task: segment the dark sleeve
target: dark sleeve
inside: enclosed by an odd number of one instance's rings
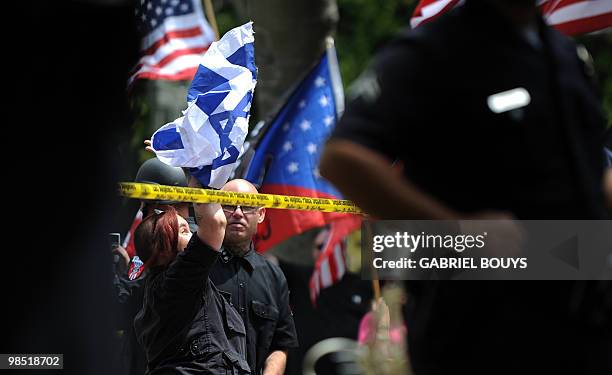
[[[128,310],[126,306],[128,302],[131,295],[131,292],[127,285],[128,280],[126,280],[116,273],[113,278],[113,283],[115,290],[117,294],[116,305],[118,312],[117,316],[114,322],[116,329],[127,329],[131,324],[131,318],[127,312]]]
[[[271,351],[280,350],[284,350],[298,347],[298,341],[292,312],[291,312],[289,300],[289,292],[287,282],[282,272],[279,268],[275,268],[275,272],[278,276],[278,281],[280,286],[278,296],[279,317],[270,348]]]
[[[351,87],[348,93],[348,106],[333,132],[332,139],[345,139],[382,153],[394,160],[409,141],[427,121],[431,104],[428,87],[436,77],[423,47],[418,43],[409,40],[394,43],[382,51]]]
[[[179,253],[176,258],[170,265],[166,271],[164,276],[159,285],[159,292],[162,297],[169,298],[180,298],[180,299],[198,296],[204,290],[211,268],[219,256],[219,252],[202,242],[196,234],[194,234],[184,251]]]
[[[164,270],[157,268],[150,268],[147,278],[143,299],[143,308],[134,319],[134,329],[139,342],[147,353],[149,363],[156,363],[170,353],[175,353],[182,343],[182,335],[192,322],[204,302],[203,297],[207,290],[211,290],[208,281],[209,272],[218,256],[218,252],[201,242],[197,235],[193,235],[185,250],[179,253],[174,261]]]
[[[142,295],[144,288],[144,278],[139,278],[135,280],[130,280],[119,274],[115,274],[113,283],[117,293],[117,306],[119,313],[117,319],[117,329],[126,329],[131,327],[133,319],[136,314],[140,309],[142,305]]]
[[[129,285],[129,281],[121,275],[116,272],[113,277],[113,283],[117,295],[117,299],[118,303],[122,304],[126,303],[131,295],[131,291]]]

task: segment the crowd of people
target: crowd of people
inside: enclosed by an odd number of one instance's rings
[[[119,300],[124,306],[124,343],[120,366],[132,373],[163,373],[169,369],[180,369],[186,373],[206,371],[217,374],[226,372],[282,374],[286,365],[287,351],[298,346],[297,336],[289,304],[289,292],[285,277],[279,268],[254,251],[252,241],[258,225],[264,218],[266,209],[257,207],[197,204],[191,210],[186,203],[165,201],[144,201],[143,206],[144,218],[134,232],[134,243],[137,255],[146,271],[134,280],[129,280],[126,266],[116,268],[120,271],[115,279]],[[187,177],[181,168],[167,166],[153,158],[142,165],[136,178],[138,182],[187,186]],[[255,186],[244,180],[231,180],[222,190],[241,192],[256,192]],[[125,249],[116,246],[114,252],[125,253]],[[189,185],[197,184],[196,179],[190,178]],[[188,220],[194,220],[196,225],[189,225]],[[120,263],[130,259],[123,256]]]
[[[143,202],[143,220],[136,243],[145,271],[130,273],[138,262],[116,247],[115,275],[110,270],[111,255],[104,240],[108,231],[122,231],[112,217],[119,209],[115,183],[125,178],[126,159],[117,146],[129,138],[131,121],[125,93],[125,79],[137,58],[139,38],[133,30],[133,2],[72,1],[23,3],[22,22],[31,24],[33,38],[18,42],[9,76],[17,81],[9,96],[19,99],[6,126],[6,158],[12,166],[4,180],[17,183],[20,194],[31,205],[12,211],[17,224],[29,224],[28,235],[6,235],[4,279],[3,353],[62,353],[65,374],[249,373],[302,373],[301,359],[313,344],[328,337],[359,337],[367,344],[373,334],[358,335],[360,319],[373,320],[371,284],[348,272],[339,283],[320,292],[316,310],[309,301],[308,281],[313,268],[277,259],[278,266],[253,251],[247,236],[266,211],[255,207],[197,206],[175,202]],[[534,10],[535,0],[466,0],[464,5],[415,30],[404,32],[380,53],[356,85],[345,112],[323,154],[320,170],[346,197],[371,214],[384,219],[515,217],[521,219],[610,219],[605,207],[612,207],[612,140],[608,129],[607,150],[603,149],[604,116],[587,57],[577,52],[575,43],[546,26]],[[406,323],[407,347],[413,371],[418,375],[460,373],[533,373],[612,374],[612,289],[608,280],[552,282],[463,282],[421,281],[404,283],[407,294],[402,315]],[[530,102],[505,111],[488,106],[488,97],[520,87],[530,93]],[[180,168],[168,179],[146,175],[144,168],[137,181],[186,186],[190,181]],[[253,189],[244,181],[230,181],[229,189]],[[119,305],[121,313],[111,326],[112,301]]]
[[[605,121],[587,63],[574,44],[544,24],[533,1],[472,0],[430,24],[402,34],[378,55],[356,86],[345,113],[326,146],[320,165],[322,174],[346,196],[370,214],[382,219],[607,219],[612,205],[611,145],[604,146]],[[124,304],[122,369],[132,374],[194,373],[277,374],[302,372],[301,365],[291,365],[292,356],[303,357],[306,349],[317,341],[334,335],[357,338],[360,319],[371,320],[372,289],[350,273],[338,284],[321,294],[320,301],[330,300],[314,308],[305,302],[309,270],[256,253],[252,240],[266,214],[265,208],[233,205],[143,202],[144,219],[135,232],[135,249],[146,270],[137,280],[127,280],[125,263],[115,280],[120,303]],[[391,336],[398,344],[407,333],[411,364],[416,374],[479,373],[514,373],[529,370],[562,373],[605,373],[612,369],[612,323],[611,288],[608,282],[470,283],[420,281],[406,283],[407,297],[402,303],[406,326],[396,325]],[[157,169],[178,179],[136,177],[139,182],[200,187],[196,180],[152,159]],[[221,190],[257,194],[257,188],[245,179],[230,180]],[[367,342],[369,323],[362,323],[362,342]],[[498,99],[509,97],[516,101],[499,106]],[[331,312],[322,320],[328,306]]]
[[[164,373],[174,371],[178,373],[211,373],[302,374],[303,359],[308,349],[322,339],[333,337],[357,339],[360,320],[368,312],[372,298],[371,284],[350,273],[339,283],[321,292],[316,309],[311,303],[308,285],[313,266],[302,266],[257,253],[252,245],[258,224],[264,220],[266,208],[235,205],[191,204],[171,201],[142,200],[143,219],[134,232],[135,256],[131,258],[122,246],[113,246],[112,251],[118,255],[115,265],[115,290],[122,312],[116,328],[122,334],[117,339],[116,372],[124,374]],[[191,177],[181,168],[168,166],[153,157],[142,164],[135,178],[136,182],[180,186],[201,187],[195,178]],[[257,189],[247,180],[232,179],[221,190],[236,192],[257,193]],[[312,244],[314,264],[327,234],[322,230]],[[133,274],[134,262],[142,262],[143,271]],[[327,364],[328,373],[333,373],[333,365]]]

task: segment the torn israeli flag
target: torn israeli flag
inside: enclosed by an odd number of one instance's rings
[[[229,178],[243,149],[243,144],[248,131],[248,122],[253,94],[256,83],[256,68],[254,58],[254,39],[251,21],[242,26],[230,30],[217,42],[213,43],[203,57],[188,92],[187,99],[188,108],[183,111],[183,116],[157,130],[151,138],[152,146],[158,158],[167,165],[182,167],[189,167],[191,174],[195,176],[203,186],[221,188]]]

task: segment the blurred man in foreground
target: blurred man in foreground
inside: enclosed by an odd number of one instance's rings
[[[592,78],[574,44],[544,24],[533,0],[472,0],[418,29],[404,32],[377,56],[371,68],[360,78],[353,98],[322,155],[320,172],[366,212],[384,219],[467,219],[471,218],[568,219],[607,219],[602,190],[603,159],[601,137],[605,120],[592,86]],[[455,282],[414,281],[406,284],[410,295],[405,311],[411,360],[416,374],[553,372],[558,373],[611,373],[612,320],[604,297],[611,287],[573,282]],[[404,174],[398,177],[390,166],[395,159],[404,163]]]

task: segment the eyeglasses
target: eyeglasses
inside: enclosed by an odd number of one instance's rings
[[[256,212],[259,207],[250,206],[230,205],[222,205],[222,207],[223,211],[230,214],[234,213],[237,208],[240,208],[243,214],[251,214],[255,212]]]

